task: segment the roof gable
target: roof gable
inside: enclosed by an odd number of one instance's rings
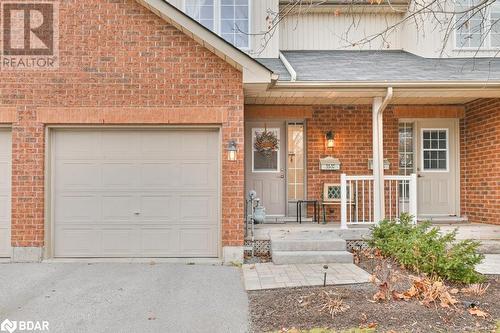
[[[158,16],[174,26],[184,33],[189,36],[239,70],[243,72],[243,83],[268,83],[278,78],[271,70],[248,55],[223,39],[169,3],[165,0],[135,0],[139,3],[150,10]]]

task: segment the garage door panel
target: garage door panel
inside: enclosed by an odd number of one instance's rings
[[[141,151],[144,157],[150,157],[154,159],[162,156],[169,159],[175,158],[177,149],[181,144],[181,140],[179,136],[174,134],[175,132],[167,134],[164,132],[159,131],[157,132],[151,132],[146,135],[141,135]]]
[[[10,255],[10,228],[6,227],[0,227],[0,257],[5,257]]]
[[[68,131],[64,131],[64,140],[57,140],[54,145],[53,149],[56,159],[61,159],[65,160],[72,159],[95,159],[99,150],[99,140],[100,136],[98,132],[90,133]]]
[[[140,231],[136,228],[124,227],[116,227],[112,228],[101,230],[101,240],[102,248],[99,252],[105,255],[132,255],[138,252],[139,248],[139,235]]]
[[[102,137],[100,142],[103,155],[105,159],[111,159],[116,158],[120,159],[125,156],[130,157],[137,157],[140,153],[140,132],[122,131],[103,131],[101,133]]]
[[[180,249],[181,253],[189,253],[195,255],[201,255],[204,253],[211,253],[212,255],[216,255],[216,250],[213,245],[214,244],[215,234],[214,229],[210,228],[188,228],[184,227],[179,231],[180,241]]]
[[[175,219],[178,215],[179,200],[175,196],[157,195],[155,196],[148,195],[140,197],[140,214],[141,218],[148,219],[149,221],[159,219],[161,219],[160,223],[161,222]]]
[[[178,165],[180,163],[152,162],[147,162],[140,165],[141,171],[141,184],[147,186],[152,186],[156,187],[165,186],[177,186],[180,184],[180,180],[181,171]]]
[[[55,256],[64,257],[216,257],[218,253],[219,231],[219,150],[218,135],[217,131],[165,130],[100,130],[76,130],[80,135],[71,135],[71,141],[85,140],[87,134],[95,144],[95,151],[86,153],[90,160],[76,159],[69,144],[58,144],[66,139],[68,133],[66,130],[54,133],[55,147],[65,147],[54,151],[55,167],[53,171],[55,187]],[[87,146],[80,144],[77,149],[84,152]],[[62,150],[63,156],[56,155]]]
[[[131,221],[137,209],[135,205],[136,200],[134,196],[130,195],[116,195],[112,196],[108,195],[102,197],[102,222],[119,221]]]
[[[84,225],[71,227],[56,227],[55,232],[57,236],[55,239],[55,256],[94,256],[99,254],[101,240],[100,237],[100,231]]]
[[[5,192],[6,192],[9,187],[10,189],[10,168],[11,170],[10,162],[4,161],[6,162],[0,162],[0,193]]]
[[[217,174],[216,172],[217,166],[216,162],[185,162],[180,165],[181,171],[182,186],[190,186],[198,188],[208,187],[209,188],[213,188],[218,183],[218,178],[213,176]]]
[[[11,248],[11,157],[11,130],[0,129],[0,257],[6,257],[10,256]]]
[[[180,239],[179,234],[177,228],[144,228],[142,231],[142,249],[144,254],[149,256],[153,256],[160,255],[164,253],[174,253],[178,256],[182,255],[180,250],[179,252],[180,244]]]
[[[69,162],[57,161],[55,167],[58,171],[56,182],[57,190],[63,190],[67,188],[72,189],[75,185],[82,186],[98,186],[101,178],[99,167],[96,163],[76,162]]]
[[[204,132],[192,132],[190,133],[183,133],[181,136],[181,149],[177,151],[179,152],[180,158],[189,159],[197,158],[202,159],[215,159],[218,157],[213,155],[213,147],[217,145],[216,140],[218,139],[210,133]]]
[[[74,195],[61,195],[56,198],[56,202],[61,203],[56,206],[55,215],[56,221],[61,221],[70,222],[75,221],[79,222],[86,221],[88,222],[97,220],[100,209],[100,201],[98,197],[94,195],[76,194]]]
[[[181,217],[183,221],[199,221],[203,222],[215,219],[216,217],[215,205],[214,204],[215,198],[212,196],[184,196],[180,198],[181,213]]]
[[[138,185],[138,174],[137,165],[133,163],[103,163],[102,168],[102,186],[131,186]]]

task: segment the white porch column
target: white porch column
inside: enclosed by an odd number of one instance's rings
[[[383,139],[383,112],[391,100],[393,93],[392,87],[388,87],[386,96],[383,100],[382,97],[374,97],[372,107],[372,122],[373,144],[373,165],[374,187],[374,222],[378,223],[385,218],[385,207],[384,184],[384,170]]]
[[[382,105],[382,97],[376,97],[373,99],[372,112],[373,158],[373,165],[374,187],[373,191],[374,205],[374,222],[379,223],[383,218],[383,213],[385,210],[383,178],[384,177],[383,162],[383,128],[382,124],[383,120],[382,113],[379,111]]]

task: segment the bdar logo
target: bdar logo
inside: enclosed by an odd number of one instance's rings
[[[2,3],[2,68],[7,69],[51,69],[57,65],[58,49],[58,2],[39,2],[30,3],[22,2],[6,2]]]
[[[5,331],[11,333],[13,333],[17,328],[17,322],[8,320],[10,319],[5,319],[0,325],[0,329],[1,331]]]

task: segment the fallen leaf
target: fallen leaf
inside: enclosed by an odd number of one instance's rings
[[[460,291],[456,288],[454,288],[449,291],[451,295],[452,294],[456,294]]]
[[[472,315],[473,315],[484,318],[488,317],[490,315],[487,312],[483,311],[478,308],[471,308],[467,311]]]
[[[374,322],[370,322],[372,323],[369,323],[367,327],[370,328],[376,328],[378,325],[378,323]]]
[[[381,301],[386,300],[386,294],[384,292],[380,291],[379,291],[373,296],[373,300],[376,301]]]

